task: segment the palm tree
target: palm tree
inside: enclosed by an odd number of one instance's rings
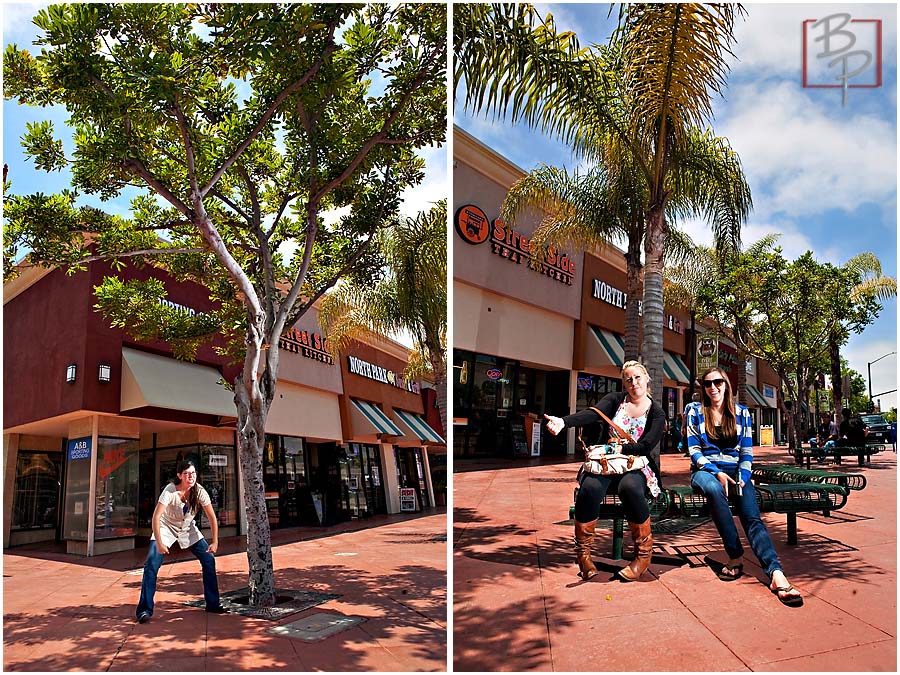
[[[424,369],[429,369],[436,386],[438,406],[445,432],[447,428],[446,369],[447,289],[446,200],[440,200],[429,210],[382,232],[379,243],[387,262],[386,277],[375,285],[360,286],[349,283],[339,285],[322,303],[318,321],[328,337],[332,352],[336,353],[367,332],[385,336],[405,331],[411,335],[415,344],[406,375],[412,377],[421,374]]]
[[[578,154],[611,167],[620,166],[623,154],[636,166],[645,187],[644,288],[644,333],[642,354],[651,377],[660,382],[663,356],[663,272],[669,226],[665,211],[680,179],[691,185],[680,167],[701,162],[705,155],[690,154],[691,140],[711,117],[711,96],[724,88],[735,16],[743,11],[739,5],[655,4],[624,5],[616,35],[605,60],[590,50],[581,50],[571,33],[556,34],[552,19],[536,22],[534,11],[518,6],[454,6],[454,45],[457,58],[456,86],[465,85],[467,106],[474,110],[493,109],[496,115],[524,121],[571,143]],[[741,223],[750,209],[749,192],[732,201],[742,206],[732,214],[735,222]],[[694,179],[714,184],[723,177],[708,167],[706,172],[694,172]],[[722,183],[720,192],[727,193],[731,186]]]
[[[864,252],[853,257],[846,262],[843,267],[854,271],[859,275],[860,281],[851,291],[851,298],[855,301],[867,296],[879,301],[897,296],[897,282],[895,278],[883,275],[880,261],[874,253]],[[829,336],[829,344],[830,366],[833,391],[834,410],[839,413],[843,398],[840,347],[848,339],[848,333],[845,327],[837,323]]]

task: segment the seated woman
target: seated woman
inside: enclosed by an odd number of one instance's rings
[[[702,388],[701,401],[690,403],[685,409],[687,441],[692,461],[692,488],[704,495],[710,508],[710,515],[723,541],[729,560],[718,573],[720,580],[731,581],[741,577],[743,550],[728,502],[728,489],[738,493],[736,509],[750,546],[770,580],[770,590],[786,605],[798,606],[804,602],[799,593],[787,580],[759,511],[753,484],[750,480],[752,465],[752,421],[747,408],[735,402],[730,383],[726,374],[718,368],[711,368],[699,377]]]
[[[625,391],[607,394],[597,406],[637,442],[621,444],[621,453],[628,455],[643,455],[648,457],[650,465],[643,469],[619,474],[602,475],[586,473],[582,475],[575,505],[575,548],[581,579],[588,580],[598,572],[591,559],[591,550],[601,503],[610,488],[616,491],[623,505],[635,545],[633,561],[616,574],[621,581],[636,581],[649,567],[653,544],[646,493],[649,489],[654,495],[659,493],[657,475],[659,471],[656,457],[650,453],[656,448],[662,436],[665,424],[665,416],[662,408],[649,397],[649,376],[643,365],[636,361],[628,361],[623,365],[622,376]],[[567,427],[578,427],[594,423],[601,424],[598,443],[613,443],[617,441],[610,432],[610,427],[594,409],[589,409],[561,418],[545,414],[548,430],[555,435]]]

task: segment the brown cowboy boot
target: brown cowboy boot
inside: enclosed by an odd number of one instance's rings
[[[632,561],[629,565],[618,572],[618,576],[621,580],[629,582],[638,580],[649,567],[652,553],[653,543],[651,530],[650,519],[642,523],[633,523],[629,521],[629,527],[634,543],[634,556]]]
[[[598,519],[594,520],[586,523],[575,522],[575,534],[574,539],[578,565],[580,569],[579,576],[586,581],[598,573],[591,559],[591,549],[595,533],[595,527]]]

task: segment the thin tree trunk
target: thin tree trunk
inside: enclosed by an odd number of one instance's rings
[[[248,351],[245,357],[245,369],[235,382],[235,402],[238,414],[237,425],[237,440],[244,494],[244,503],[247,521],[247,554],[249,570],[249,605],[256,607],[273,607],[276,599],[273,562],[271,546],[271,534],[265,500],[265,492],[263,478],[263,453],[265,441],[265,424],[271,399],[267,401],[259,385],[257,373],[262,341],[248,338]]]
[[[625,255],[626,263],[627,284],[626,291],[629,300],[626,307],[625,322],[624,351],[625,360],[638,360],[640,353],[640,304],[639,300],[643,294],[641,255],[641,238],[632,236],[628,241],[628,251]]]
[[[663,206],[653,208],[648,214],[645,244],[645,257],[643,307],[643,362],[650,375],[654,393],[658,400],[662,399],[663,376],[663,275],[666,228]]]
[[[830,369],[830,374],[832,381],[832,405],[834,413],[833,419],[839,423],[840,419],[840,412],[843,406],[843,401],[842,378],[840,356],[840,349],[838,341],[834,335],[831,335],[829,339]]]

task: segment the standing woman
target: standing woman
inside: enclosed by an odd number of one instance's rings
[[[582,579],[587,580],[598,573],[591,559],[591,550],[601,504],[609,489],[615,490],[623,505],[634,542],[634,560],[616,574],[621,581],[636,581],[649,567],[653,545],[647,496],[648,489],[655,495],[659,493],[657,477],[659,471],[658,454],[653,453],[664,433],[665,416],[661,406],[649,397],[649,374],[643,365],[636,361],[628,361],[623,365],[622,376],[625,391],[608,393],[598,404],[599,409],[637,441],[621,445],[621,453],[628,455],[642,455],[648,457],[649,465],[642,470],[608,475],[583,473],[575,505],[575,549]],[[594,423],[601,424],[598,443],[618,443],[618,438],[611,439],[610,427],[597,412],[590,408],[562,418],[546,415],[548,429],[555,435],[567,427],[579,427]]]
[[[739,578],[743,571],[743,550],[728,501],[728,489],[738,493],[736,509],[751,548],[770,580],[769,588],[785,605],[798,606],[803,603],[801,595],[787,580],[768,532],[761,518],[754,487],[750,479],[752,468],[752,422],[748,408],[735,402],[728,376],[719,368],[710,368],[699,377],[702,388],[701,401],[690,403],[685,410],[688,448],[692,459],[692,488],[704,495],[710,508],[710,514],[723,541],[729,560],[718,573],[720,580],[731,581]]]
[[[162,491],[152,517],[152,534],[149,552],[145,562],[139,603],[136,610],[137,619],[141,623],[148,622],[153,613],[158,572],[164,557],[176,541],[181,549],[189,549],[201,563],[206,611],[213,613],[224,613],[225,609],[221,606],[216,573],[214,554],[218,547],[218,524],[208,492],[197,483],[197,468],[191,460],[185,460],[178,465],[177,478]],[[212,542],[208,544],[194,521],[201,507],[209,522],[212,532]]]

